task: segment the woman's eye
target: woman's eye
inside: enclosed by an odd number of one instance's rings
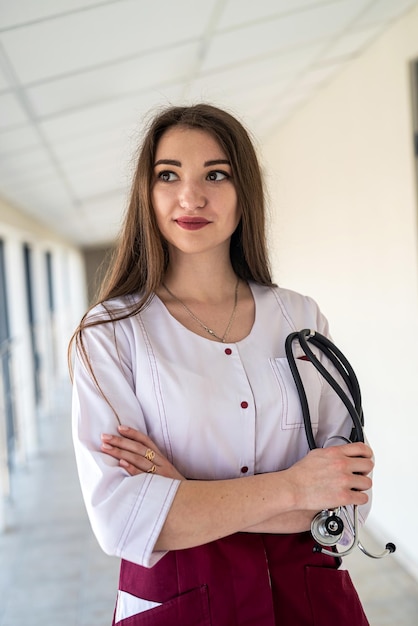
[[[176,175],[174,172],[168,171],[162,171],[157,174],[157,178],[162,181],[165,182],[171,182],[176,179]]]
[[[218,171],[212,171],[208,173],[207,178],[208,180],[213,181],[219,181],[224,180],[230,178],[230,176],[227,172],[216,170]]]

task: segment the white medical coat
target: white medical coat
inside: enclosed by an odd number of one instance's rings
[[[249,336],[236,343],[219,343],[193,333],[176,320],[156,295],[140,314],[116,322],[90,327],[83,332],[83,338],[100,391],[80,359],[76,357],[73,400],[73,434],[81,486],[92,526],[100,544],[106,552],[147,567],[156,563],[165,554],[153,550],[178,487],[178,481],[147,473],[131,477],[113,458],[100,451],[102,433],[117,434],[118,418],[121,423],[146,433],[186,478],[209,480],[235,478],[288,468],[308,452],[299,400],[285,355],[285,339],[290,332],[309,327],[328,336],[328,323],[313,300],[289,290],[250,283],[255,302],[255,321]],[[306,389],[317,446],[324,446],[331,437],[338,435],[349,436],[352,425],[346,410],[337,396],[309,362],[296,359]],[[106,303],[116,311],[127,302],[123,298]],[[105,314],[98,306],[89,316]],[[369,506],[361,507],[361,517],[366,516]]]

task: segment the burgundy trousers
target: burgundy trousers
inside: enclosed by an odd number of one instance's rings
[[[170,552],[150,570],[123,560],[120,573],[120,590],[141,598],[157,602],[161,605],[118,622],[118,626],[336,626],[368,626],[368,622],[348,572],[339,568],[340,560],[313,552],[313,542],[310,533],[279,535],[239,533],[195,548]]]

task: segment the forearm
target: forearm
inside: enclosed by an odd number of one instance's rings
[[[231,480],[217,481],[183,481],[178,490],[156,545],[156,550],[170,550],[187,548],[203,544],[240,531],[265,523],[279,514],[290,512],[295,505],[293,492],[284,473],[272,473]]]
[[[123,429],[124,437],[103,436],[103,451],[117,459],[132,476],[150,471],[151,466],[158,475],[181,480],[154,549],[160,551],[182,549],[204,544],[237,532],[289,533],[307,531],[315,512],[338,505],[365,504],[369,497],[363,492],[371,487],[371,480],[367,476],[373,468],[372,451],[362,443],[314,450],[287,470],[234,479],[209,481],[185,480],[149,438],[131,429]],[[148,448],[155,453],[151,462],[147,457]]]
[[[302,519],[301,512],[321,510],[339,505],[364,504],[369,500],[365,491],[371,487],[371,480],[368,476],[373,466],[371,449],[363,444],[350,444],[333,448],[314,450],[292,467],[283,471],[224,481],[183,481],[180,485],[155,547],[159,550],[172,550],[196,546],[247,529],[256,528],[277,528],[270,520],[285,513],[293,516],[283,518],[282,533],[286,527],[295,532],[294,522],[300,524],[299,528],[306,529],[307,519]]]
[[[297,533],[306,531],[310,529],[311,522],[317,511],[291,511],[293,512],[282,513],[259,524],[243,529],[243,532],[256,533],[283,534]]]

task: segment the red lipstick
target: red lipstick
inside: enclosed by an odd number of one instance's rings
[[[202,229],[211,222],[202,217],[194,217],[184,216],[175,220],[178,225],[182,228],[186,230],[197,230]]]

